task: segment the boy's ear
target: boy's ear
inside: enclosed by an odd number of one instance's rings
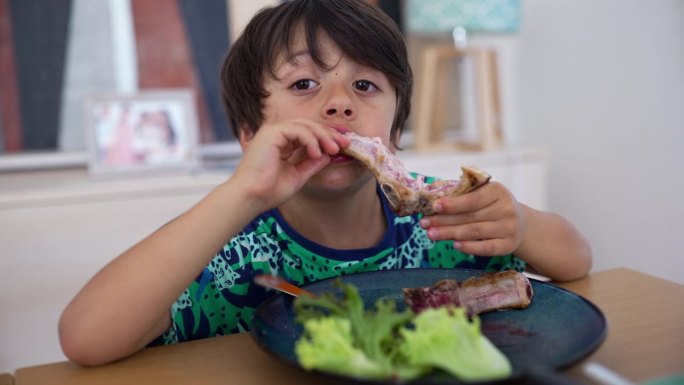
[[[392,140],[391,140],[393,153],[397,151],[397,150],[401,148],[401,138],[402,130],[398,129],[397,129],[394,134]]]
[[[239,141],[241,146],[243,150],[247,147],[249,143],[254,136],[254,132],[251,130],[245,125],[244,125],[240,128],[239,133]]]

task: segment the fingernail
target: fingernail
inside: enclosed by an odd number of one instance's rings
[[[435,203],[433,207],[433,208],[436,213],[440,213],[442,210],[442,205],[438,203]]]
[[[455,241],[453,245],[454,248],[456,249],[460,249],[462,245],[461,242],[457,241]]]
[[[427,232],[428,237],[431,238],[436,238],[438,234],[438,231],[435,229],[429,229]]]
[[[420,224],[421,228],[428,228],[430,224],[430,221],[427,219],[424,218],[420,220]]]

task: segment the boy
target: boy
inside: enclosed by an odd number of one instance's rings
[[[350,143],[341,133],[350,130],[364,136],[379,137],[395,150],[410,107],[412,77],[403,40],[395,24],[378,10],[360,0],[297,0],[264,10],[254,17],[225,60],[222,73],[224,103],[245,154],[232,176],[193,207],[121,255],[99,272],[64,310],[59,327],[62,348],[69,358],[84,365],[96,365],[119,359],[140,350],[154,340],[167,343],[247,330],[254,310],[270,293],[252,283],[252,276],[262,273],[279,274],[299,285],[326,278],[363,271],[419,267],[461,267],[491,270],[531,267],[557,280],[575,279],[588,273],[591,263],[590,247],[573,226],[563,218],[520,205],[502,184],[492,182],[465,196],[439,199],[435,207],[438,214],[423,218],[416,216],[396,217],[389,209],[372,176],[358,162],[338,152]]]

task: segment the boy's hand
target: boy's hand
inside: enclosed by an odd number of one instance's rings
[[[427,230],[428,237],[433,240],[454,240],[454,247],[466,253],[484,256],[498,256],[513,253],[521,244],[526,228],[525,212],[522,205],[518,203],[508,189],[498,182],[491,182],[472,192],[456,197],[443,197],[436,201],[434,207],[437,214],[425,217],[421,221],[421,226]]]
[[[288,199],[305,184],[309,178],[330,163],[330,155],[338,154],[340,149],[349,145],[349,140],[341,134],[321,124],[305,118],[300,118],[262,126],[247,144],[244,155],[231,179],[246,187],[248,196],[260,200],[264,210],[277,206]]]

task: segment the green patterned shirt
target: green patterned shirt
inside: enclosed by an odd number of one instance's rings
[[[420,215],[398,217],[392,212],[384,195],[379,192],[388,226],[383,238],[375,247],[353,250],[339,250],[329,248],[306,239],[289,226],[277,209],[270,210],[258,216],[222,248],[210,263],[182,294],[172,306],[171,315],[173,322],[172,328],[151,344],[164,344],[228,334],[249,330],[254,312],[259,305],[274,293],[254,284],[251,279],[258,274],[276,274],[299,286],[328,278],[368,271],[425,267],[436,268],[464,268],[494,271],[510,269],[523,270],[526,263],[512,255],[497,257],[481,257],[463,253],[454,249],[451,241],[431,241],[419,224]]]

